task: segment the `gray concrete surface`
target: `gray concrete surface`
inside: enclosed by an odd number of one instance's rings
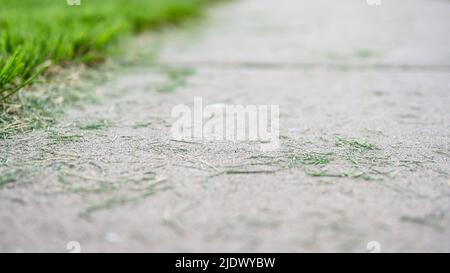
[[[272,251],[367,252],[367,242],[378,241],[383,252],[450,251],[450,146],[450,35],[450,0],[409,0],[383,1],[380,7],[368,6],[365,1],[239,0],[214,8],[205,26],[196,31],[175,31],[161,37],[160,63],[194,71],[187,81],[170,92],[157,92],[157,86],[166,81],[165,76],[151,67],[137,69],[99,87],[96,91],[103,99],[101,103],[70,110],[56,127],[15,136],[0,142],[2,157],[0,173],[16,177],[18,181],[0,187],[0,251],[66,251],[67,241],[78,241],[84,251]],[[281,146],[277,152],[261,153],[256,143],[187,143],[172,141],[169,132],[173,120],[170,115],[171,108],[178,104],[192,105],[194,96],[202,96],[206,104],[276,104],[280,106],[280,124]],[[324,154],[332,161],[312,166],[307,157]],[[97,124],[100,119],[108,121],[95,130],[81,125]],[[358,144],[373,144],[364,148]]]

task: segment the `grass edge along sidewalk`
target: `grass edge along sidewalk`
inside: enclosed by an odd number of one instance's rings
[[[1,0],[0,19],[0,103],[4,101],[35,81],[39,76],[43,75],[49,66],[56,65],[65,66],[72,63],[78,63],[93,64],[101,62],[108,56],[108,49],[121,36],[137,33],[166,24],[176,24],[186,19],[200,15],[205,5],[215,0],[127,0],[125,5],[122,0],[96,0],[82,1],[80,6],[69,6],[65,0],[20,0]]]
[[[127,54],[125,38],[144,31],[158,29],[166,25],[176,25],[190,18],[199,18],[207,5],[221,0],[129,0],[125,6],[121,0],[104,1],[100,0],[81,1],[82,6],[68,6],[65,0],[24,0],[20,1],[10,0],[0,0],[1,7],[0,12],[0,138],[4,138],[19,132],[41,128],[53,123],[64,106],[81,100],[92,99],[92,95],[80,90],[85,85],[90,85],[90,81],[75,84],[66,82],[65,77],[78,72],[84,67],[103,62],[106,58],[114,55],[119,48],[120,55]],[[102,71],[89,71],[90,78],[102,77]]]

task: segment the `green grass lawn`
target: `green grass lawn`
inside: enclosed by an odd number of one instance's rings
[[[66,0],[0,0],[0,103],[10,97],[42,75],[49,66],[57,64],[62,66],[72,63],[99,63],[108,55],[108,47],[116,41],[119,36],[136,33],[169,23],[177,23],[186,18],[199,15],[206,3],[213,0],[81,0],[81,6],[69,6]]]

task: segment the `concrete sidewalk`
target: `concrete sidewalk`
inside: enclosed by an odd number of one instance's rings
[[[79,241],[83,251],[338,251],[368,252],[367,243],[376,241],[383,251],[450,251],[450,112],[450,2],[442,0],[382,0],[381,6],[370,6],[363,0],[330,1],[272,0],[247,0],[228,3],[212,10],[210,25],[196,32],[178,31],[165,36],[159,61],[163,65],[192,72],[185,85],[174,83],[172,92],[155,92],[163,77],[152,68],[135,70],[99,88],[97,92],[105,96],[100,104],[71,110],[55,128],[20,135],[0,142],[3,160],[0,173],[16,169],[20,181],[0,187],[0,251],[64,251],[68,241]],[[281,147],[277,152],[261,153],[253,143],[177,142],[170,139],[171,109],[178,104],[192,105],[194,97],[200,97],[208,104],[279,105]],[[99,120],[112,121],[92,131],[78,124],[92,124]]]

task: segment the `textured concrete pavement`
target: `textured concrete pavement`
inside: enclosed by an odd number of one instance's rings
[[[367,252],[367,243],[377,241],[383,251],[450,251],[450,112],[450,0],[411,0],[383,1],[380,7],[370,6],[363,0],[330,1],[270,0],[231,1],[213,9],[205,27],[192,31],[176,31],[163,36],[159,60],[161,64],[190,71],[186,85],[174,83],[171,92],[157,92],[158,87],[168,79],[153,68],[140,68],[101,86],[95,91],[104,98],[99,104],[71,110],[55,128],[23,134],[0,142],[1,156],[0,174],[15,176],[17,181],[0,186],[0,251],[66,251],[67,241],[79,241],[83,251],[340,251]],[[261,153],[255,143],[177,142],[170,139],[171,109],[178,104],[192,105],[195,96],[201,96],[206,104],[280,105],[280,146],[277,152]],[[106,126],[91,126],[99,121],[107,120]]]

